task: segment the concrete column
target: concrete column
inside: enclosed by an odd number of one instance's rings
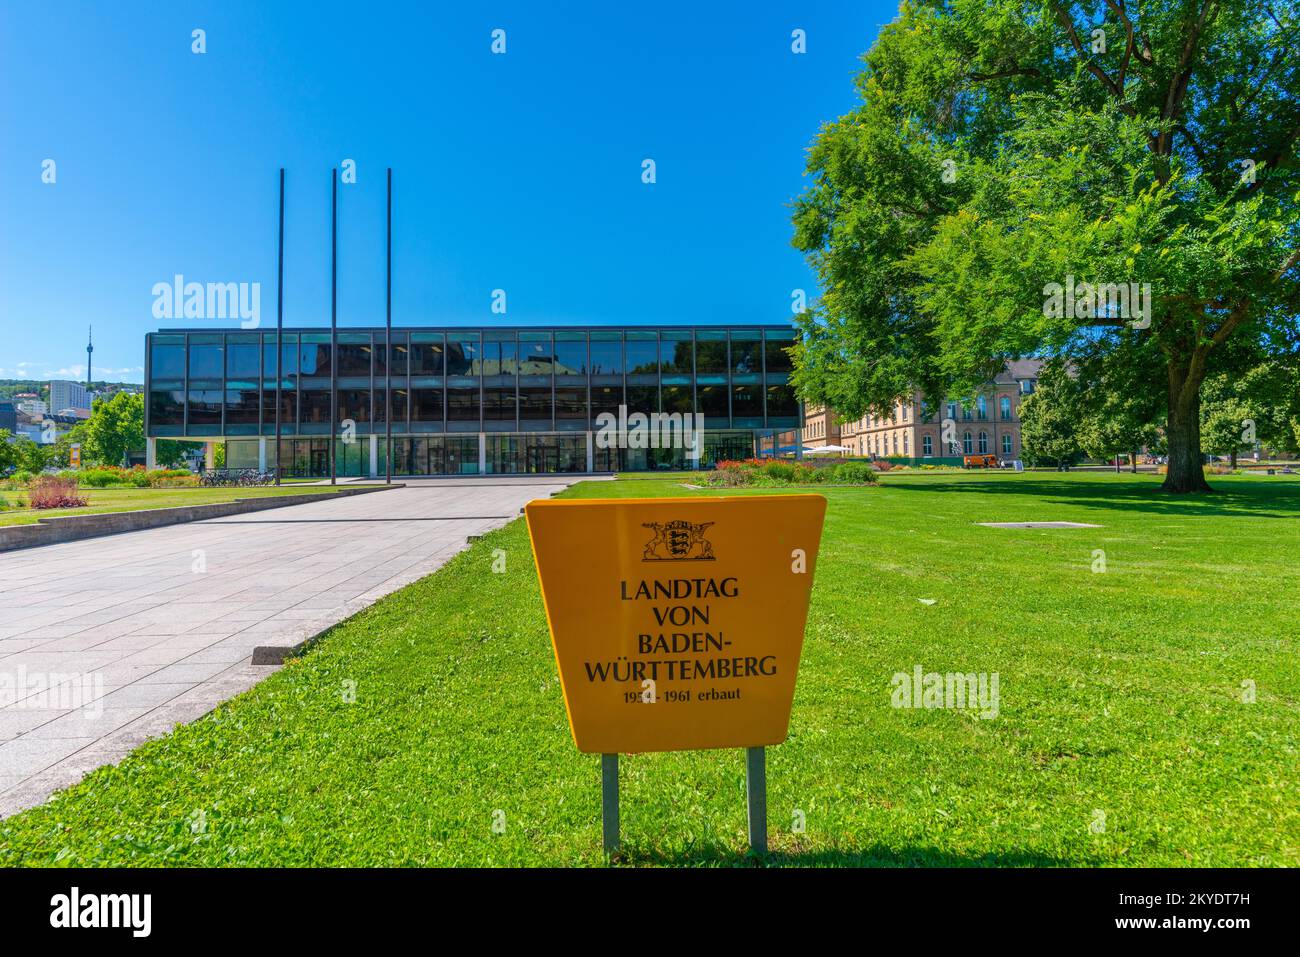
[[[369,477],[373,479],[377,477],[378,473],[378,436],[373,434],[369,436]]]
[[[146,439],[146,466],[149,470],[157,468],[157,440],[151,437]]]
[[[215,442],[209,441],[205,443],[204,459],[205,457],[205,468],[210,470],[215,468]]]
[[[586,431],[586,471],[590,473],[594,472],[594,448],[593,433],[590,431]]]
[[[258,459],[258,466],[259,472],[263,472],[267,471],[267,442],[265,437],[259,438]]]
[[[478,461],[479,473],[481,475],[487,474],[486,434],[481,432],[479,434],[479,457]]]

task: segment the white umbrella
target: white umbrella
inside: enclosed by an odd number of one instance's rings
[[[809,455],[834,454],[846,452],[850,450],[845,447],[837,445],[827,445],[823,446],[805,447],[804,454]]]

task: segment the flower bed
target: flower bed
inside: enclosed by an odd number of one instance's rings
[[[41,475],[31,480],[28,489],[29,506],[34,509],[45,509],[82,507],[88,504],[87,499],[78,493],[77,483],[76,479],[57,475]]]
[[[871,485],[877,481],[876,471],[867,463],[852,461],[817,467],[802,463],[782,460],[767,460],[750,459],[738,461],[720,461],[714,471],[704,474],[701,484],[710,487],[794,487],[810,485]]]

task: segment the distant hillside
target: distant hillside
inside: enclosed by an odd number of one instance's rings
[[[0,398],[10,398],[19,393],[34,392],[43,400],[48,400],[48,380],[34,380],[0,379]],[[139,391],[143,388],[139,383],[119,382],[109,382],[102,380],[94,380],[91,387],[93,392],[109,388]]]

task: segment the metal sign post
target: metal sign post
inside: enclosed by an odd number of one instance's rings
[[[606,753],[602,755],[602,823],[604,852],[608,855],[616,854],[621,847],[619,816],[619,755]]]
[[[767,852],[767,812],[764,747],[751,747],[746,749],[746,784],[748,835],[751,852],[764,856]]]

